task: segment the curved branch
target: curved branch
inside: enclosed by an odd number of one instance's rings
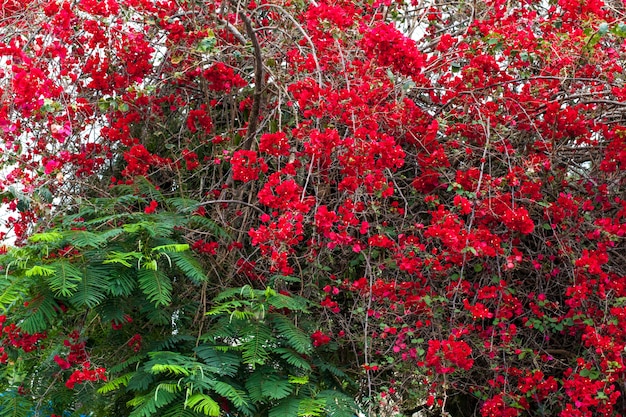
[[[257,132],[258,126],[258,121],[262,99],[263,83],[264,74],[263,73],[263,64],[261,50],[260,46],[250,19],[244,12],[240,12],[240,16],[245,26],[246,32],[252,43],[254,54],[255,66],[254,64],[255,80],[252,109],[249,116],[247,134],[243,146],[243,150],[250,150]]]

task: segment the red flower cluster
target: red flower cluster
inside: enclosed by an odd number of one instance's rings
[[[327,344],[330,343],[331,339],[328,335],[319,330],[318,330],[311,334],[311,338],[315,347],[319,347]]]
[[[450,338],[446,340],[429,340],[427,349],[425,365],[432,368],[438,373],[445,374],[454,372],[458,369],[468,370],[472,368],[474,361],[471,357],[472,351],[471,347],[465,341],[458,341]]]
[[[101,367],[95,369],[91,369],[91,364],[88,362],[84,362],[82,369],[76,370],[72,373],[64,385],[69,389],[74,389],[76,384],[80,384],[89,381],[94,382],[98,380],[107,381],[106,373],[106,369]]]

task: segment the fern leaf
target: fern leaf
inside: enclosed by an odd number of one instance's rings
[[[145,358],[145,355],[135,355],[122,362],[119,364],[112,367],[108,369],[109,374],[114,374],[122,371],[126,369],[139,362]],[[135,374],[131,374],[131,378],[133,375]]]
[[[157,246],[152,248],[151,251],[154,252],[173,252],[175,253],[188,251],[189,250],[189,246],[188,244],[184,244],[172,243],[173,244],[169,244]]]
[[[270,328],[265,323],[259,321],[255,322],[252,322],[242,330],[247,340],[241,345],[243,362],[254,369],[256,365],[264,365],[270,357],[270,354],[267,349],[272,343],[273,339]]]
[[[230,239],[230,235],[214,221],[208,218],[200,216],[191,216],[187,222],[188,226],[196,230],[205,230],[209,232],[213,235],[221,239],[227,240]]]
[[[326,404],[325,408],[327,417],[353,417],[358,414],[359,408],[353,398],[338,391],[332,390],[325,390],[318,394],[317,398],[325,400]]]
[[[159,417],[198,417],[203,415],[189,408],[184,408],[180,403],[176,403],[163,412]]]
[[[88,266],[82,270],[82,277],[73,295],[69,300],[77,307],[87,306],[89,308],[93,308],[99,304],[105,299],[108,283],[106,279],[106,275],[103,274],[102,268]]]
[[[20,417],[27,416],[35,404],[26,396],[18,394],[16,389],[11,388],[2,392],[0,399],[0,417]]]
[[[42,265],[34,265],[34,266],[24,272],[24,275],[28,277],[37,276],[43,276],[47,277],[52,276],[54,275],[55,271],[53,268],[41,266]]]
[[[284,379],[277,375],[270,373],[268,368],[263,368],[252,373],[245,384],[251,399],[256,402],[266,402],[269,400],[279,400],[288,397],[293,390],[294,386],[286,379]]]
[[[156,270],[140,269],[137,275],[140,288],[146,296],[156,307],[168,305],[171,303],[171,297],[172,285],[170,280],[160,269]]]
[[[326,399],[318,399],[306,398],[301,400],[299,404],[298,417],[320,417],[325,415]]]
[[[104,264],[109,264],[113,263],[120,264],[127,267],[132,267],[139,261],[143,260],[143,254],[135,251],[131,252],[121,252],[113,251],[108,254],[107,259],[102,262]]]
[[[28,283],[26,280],[10,275],[5,275],[0,281],[0,309],[4,310],[16,302],[21,301],[25,293],[27,293],[27,287]]]
[[[232,377],[235,376],[240,365],[240,359],[238,355],[233,352],[222,352],[215,349],[214,346],[203,344],[194,349],[195,353],[209,366],[213,367],[219,375]]]
[[[209,396],[205,394],[197,393],[187,398],[185,402],[185,407],[191,408],[195,411],[200,412],[205,415],[214,417],[218,417],[220,413],[220,408],[217,402],[216,402]]]
[[[172,260],[177,267],[185,274],[187,278],[198,284],[207,280],[207,275],[198,261],[191,253],[171,253],[169,255]]]
[[[150,372],[155,374],[164,373],[172,374],[178,376],[188,376],[192,373],[183,366],[171,364],[155,364],[150,368]]]
[[[302,355],[295,351],[291,349],[287,348],[276,348],[275,351],[277,353],[290,365],[304,371],[311,371],[312,368],[310,364]]]
[[[300,409],[300,400],[297,398],[289,398],[282,401],[276,406],[269,410],[268,417],[293,417],[297,416]]]
[[[55,272],[53,276],[48,279],[50,289],[58,295],[61,295],[65,297],[70,297],[74,292],[82,280],[81,272],[75,267],[68,262],[64,261],[60,261],[52,264]]]
[[[307,308],[308,302],[305,298],[293,295],[290,296],[278,293],[276,293],[266,298],[269,304],[277,309],[282,309],[286,308],[293,311],[299,312],[308,313],[308,309]]]
[[[129,390],[137,392],[143,392],[148,389],[150,385],[154,380],[154,375],[151,374],[140,369],[133,373],[129,381],[127,386]]]
[[[136,286],[136,281],[131,271],[126,268],[117,268],[117,269],[110,270],[114,272],[109,275],[108,283],[106,288],[111,295],[115,297],[125,297],[131,295],[134,290]]]
[[[275,328],[280,333],[280,337],[286,341],[288,346],[302,354],[309,354],[313,348],[310,337],[295,325],[293,323],[289,318],[281,314],[272,313],[267,316],[272,322]]]
[[[181,385],[176,382],[172,382],[166,383],[167,382],[162,382],[156,387],[155,394],[156,395],[158,394],[160,390],[164,390],[170,393],[176,393],[181,391],[182,390]]]
[[[179,211],[186,212],[190,212],[195,210],[199,207],[200,203],[196,200],[185,198],[175,197],[177,198],[171,198],[166,201]]]
[[[44,242],[48,243],[55,242],[62,240],[64,236],[60,232],[50,231],[52,232],[37,233],[30,236],[28,240],[34,243],[40,242]]]
[[[20,326],[24,331],[31,334],[44,331],[48,328],[49,323],[53,322],[57,316],[58,306],[54,300],[54,295],[49,292],[41,294],[34,299],[30,301],[29,308],[29,314],[22,322]]]
[[[109,381],[96,391],[100,394],[106,394],[113,391],[118,390],[120,387],[127,386],[129,381],[133,374],[132,373],[128,373],[124,375]]]
[[[231,385],[222,381],[215,381],[212,385],[213,390],[218,394],[227,399],[231,401],[237,408],[247,406],[248,402],[246,394],[242,391],[237,389]]]
[[[157,410],[162,407],[165,406],[175,400],[178,394],[169,392],[166,390],[158,390],[156,389],[145,395],[134,398],[126,403],[128,405],[135,408],[130,414],[129,417],[151,417],[155,415],[158,415]]]

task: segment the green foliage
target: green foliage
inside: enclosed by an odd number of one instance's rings
[[[350,384],[336,382],[338,372],[318,365],[324,362],[313,347],[309,334],[318,326],[310,315],[310,302],[303,297],[269,288],[257,289],[247,285],[209,294],[204,292],[211,279],[202,260],[193,254],[177,227],[188,224],[205,225],[207,234],[226,235],[212,221],[192,214],[200,203],[182,199],[167,199],[142,182],[140,188],[174,211],[149,214],[131,208],[135,204],[146,204],[140,197],[122,195],[126,186],[114,187],[111,199],[98,199],[78,212],[58,219],[56,228],[33,235],[25,246],[11,249],[0,257],[0,263],[5,269],[5,279],[0,281],[0,308],[20,313],[20,327],[29,333],[46,332],[48,347],[25,354],[19,351],[11,352],[19,361],[5,369],[5,374],[19,372],[21,381],[33,387],[32,396],[43,395],[62,410],[78,410],[82,404],[89,404],[94,415],[165,416],[220,416],[227,407],[231,416],[308,416],[337,415],[337,397],[319,394],[342,389]],[[68,331],[76,329],[80,339],[93,360],[118,364],[108,369],[108,382],[78,384],[74,392],[62,385],[76,367],[63,372],[53,358],[67,358]],[[0,415],[22,415],[33,406],[23,397],[8,392],[0,398]],[[349,402],[347,409],[356,410],[355,402]],[[46,378],[56,381],[47,387]],[[38,363],[37,369],[28,366]]]

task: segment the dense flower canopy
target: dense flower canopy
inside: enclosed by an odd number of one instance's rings
[[[626,9],[622,1],[392,1],[296,0],[230,1],[117,0],[9,0],[0,2],[0,194],[8,213],[0,279],[2,390],[0,412],[112,415],[353,416],[357,410],[367,415],[409,415],[422,409],[459,416],[618,416],[626,407],[626,262],[623,254],[626,231]]]

